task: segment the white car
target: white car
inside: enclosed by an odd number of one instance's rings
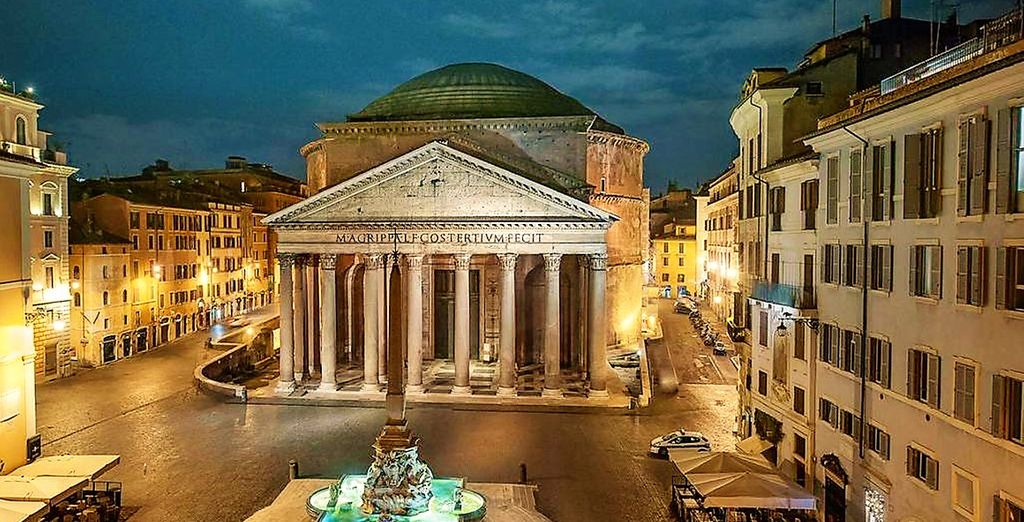
[[[653,439],[650,444],[650,453],[655,455],[664,456],[668,456],[668,449],[691,449],[699,451],[710,451],[710,442],[704,435],[698,432],[688,431],[681,429]]]

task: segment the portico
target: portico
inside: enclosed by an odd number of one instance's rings
[[[605,397],[608,372],[605,356],[609,326],[605,310],[607,257],[606,231],[619,218],[587,203],[437,140],[327,189],[264,220],[277,231],[281,288],[281,336],[279,393],[289,393],[298,381],[318,378],[301,372],[314,357],[319,368],[317,390],[328,395],[338,389],[337,365],[362,366],[362,391],[380,393],[385,317],[399,316],[409,394],[424,393],[427,364],[442,360],[453,362],[454,374],[443,391],[457,397],[482,393],[479,376],[471,375],[472,361],[498,364],[486,393],[515,398],[524,368],[543,368],[543,397],[561,397],[563,372],[585,376],[587,397]],[[320,325],[314,333],[307,318]],[[302,272],[315,271],[315,279]]]

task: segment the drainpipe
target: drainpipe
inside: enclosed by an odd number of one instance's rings
[[[764,268],[763,276],[767,278],[768,272],[768,265],[769,255],[768,251],[769,221],[767,217],[767,209],[769,198],[768,191],[771,187],[768,183],[751,172],[751,176],[757,181],[765,185],[765,206],[764,210],[765,220],[764,218],[765,225],[764,258],[763,262]],[[750,96],[750,104],[754,107],[758,109],[757,160],[757,169],[761,168],[762,159],[761,157],[764,151],[763,140],[763,125],[762,121],[763,113],[763,108],[755,103],[754,104],[753,95]]]
[[[866,366],[867,352],[869,348],[867,307],[868,303],[868,261],[869,249],[868,245],[869,235],[869,217],[862,211],[861,216],[863,228],[863,251],[864,259],[862,265],[862,281],[861,354],[859,363],[860,371],[860,420],[859,425],[860,435],[858,448],[859,456],[863,460],[865,453],[865,410],[867,389],[866,382],[867,370]],[[863,174],[864,170],[863,165],[867,158],[866,152],[868,145],[867,141],[844,125],[842,129],[862,143],[861,157],[861,187],[864,186]],[[861,189],[862,195],[861,200],[863,209],[864,194]]]

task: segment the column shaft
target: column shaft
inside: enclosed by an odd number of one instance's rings
[[[337,352],[336,336],[337,332],[336,267],[336,257],[332,255],[321,255],[319,280],[320,288],[320,314],[322,322],[320,333],[320,360],[321,372],[320,391],[336,391],[336,374]]]
[[[501,270],[500,283],[500,333],[499,362],[500,370],[498,395],[514,395],[516,390],[516,339],[515,308],[516,297],[515,288],[515,271],[517,254],[507,253],[498,255]]]
[[[545,288],[546,292],[545,309],[544,362],[544,384],[543,395],[550,396],[561,396],[560,361],[560,301],[559,297],[560,289],[560,268],[561,254],[544,254],[545,270]]]
[[[406,317],[407,321],[407,332],[406,336],[407,348],[408,384],[407,391],[412,392],[422,391],[422,330],[423,308],[422,292],[423,288],[422,265],[423,256],[417,255],[405,255],[407,266],[407,294],[406,299],[408,308]]]
[[[382,282],[382,256],[378,254],[371,254],[366,256],[363,292],[364,356],[364,379],[363,390],[368,391],[379,391],[378,369],[378,334],[380,326],[378,322],[378,288]]]
[[[469,312],[469,268],[471,255],[467,254],[458,254],[453,256],[455,263],[454,341],[455,357],[455,381],[452,393],[461,394],[467,394],[471,392],[470,383]]]
[[[606,384],[607,374],[607,361],[606,336],[607,332],[605,304],[607,255],[603,254],[590,255],[589,267],[588,311],[587,315],[588,335],[588,366],[591,396],[607,396]]]
[[[294,375],[296,381],[301,381],[305,375],[305,365],[307,346],[307,326],[306,313],[308,305],[306,287],[305,261],[304,257],[296,257],[294,275],[295,296],[294,305]]]
[[[278,385],[278,391],[289,392],[294,388],[294,344],[293,285],[292,268],[294,256],[286,253],[279,256],[280,276],[280,300],[279,304],[280,324],[279,380]]]
[[[377,323],[378,333],[377,340],[378,374],[378,379],[381,383],[386,382],[387,374],[387,360],[388,356],[386,342],[388,338],[386,331],[389,311],[386,307],[387,301],[386,297],[390,284],[388,274],[390,274],[390,266],[386,257],[381,260],[381,266],[380,273],[377,284]]]

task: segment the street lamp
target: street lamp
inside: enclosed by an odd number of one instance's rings
[[[785,325],[785,321],[791,321],[795,324],[802,323],[806,323],[811,330],[817,332],[820,324],[819,319],[810,317],[795,317],[789,312],[784,312],[780,318],[776,333],[778,337],[783,338],[788,334],[788,330]]]

